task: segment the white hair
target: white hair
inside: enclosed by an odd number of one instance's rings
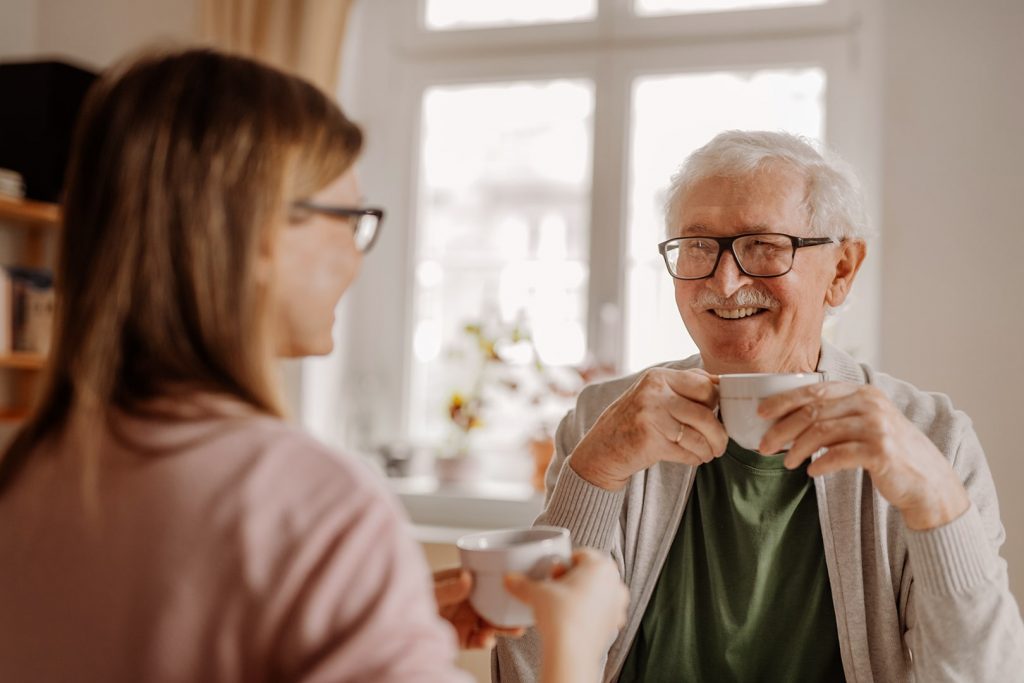
[[[859,182],[847,164],[831,153],[820,154],[806,138],[783,132],[731,130],[721,133],[689,156],[672,179],[665,208],[666,227],[671,237],[680,227],[682,207],[688,193],[698,182],[713,177],[742,177],[767,170],[776,165],[791,168],[806,177],[807,187],[804,203],[808,212],[812,234],[840,239],[867,239],[872,233],[867,218]]]

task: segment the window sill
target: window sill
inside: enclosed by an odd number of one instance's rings
[[[462,535],[492,529],[525,526],[530,526],[542,510],[543,496],[526,485],[491,482],[471,482],[455,484],[441,484],[435,477],[389,478],[389,486],[400,500],[410,519],[413,537],[421,543],[453,544]]]

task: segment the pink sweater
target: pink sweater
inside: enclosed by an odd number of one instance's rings
[[[42,448],[0,501],[0,682],[304,681],[438,682],[467,680],[454,666],[455,642],[451,629],[437,615],[427,566],[418,547],[405,533],[401,511],[374,474],[352,459],[336,456],[305,434],[274,418],[242,416],[173,422],[123,417],[117,426],[135,445],[106,438],[98,483],[98,515],[86,512],[74,443]],[[139,443],[160,453],[139,455]]]

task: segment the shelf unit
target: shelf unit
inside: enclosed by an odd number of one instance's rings
[[[41,267],[47,266],[47,245],[61,225],[61,213],[59,205],[29,200],[19,200],[0,196],[0,230],[21,232],[18,238],[19,248],[16,254],[4,254],[4,260],[26,266]],[[47,358],[39,354],[15,352],[0,354],[0,380],[8,385],[8,398],[5,404],[0,406],[0,424],[16,424],[25,418],[36,390],[38,371],[44,367]]]
[[[6,369],[27,370],[40,370],[44,365],[46,360],[45,356],[38,354],[18,352],[12,352],[14,353],[0,354],[0,368]]]

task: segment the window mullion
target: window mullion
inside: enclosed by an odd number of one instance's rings
[[[628,81],[623,71],[614,67],[614,54],[606,54],[599,57],[595,80],[594,150],[593,159],[591,205],[590,266],[588,301],[588,348],[599,362],[621,366],[623,359],[623,332],[621,328],[625,283],[625,201],[627,164],[627,142],[630,102]]]

